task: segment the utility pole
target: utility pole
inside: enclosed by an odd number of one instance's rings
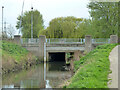
[[[4,23],[4,32],[5,36],[7,36],[6,29],[6,20]]]
[[[31,7],[31,39],[33,39],[33,7]]]
[[[3,10],[4,6],[2,6],[2,35],[3,33]]]

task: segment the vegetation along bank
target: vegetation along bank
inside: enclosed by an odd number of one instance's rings
[[[65,88],[108,88],[107,85],[108,80],[109,82],[108,78],[108,74],[111,73],[110,68],[109,54],[111,51],[117,44],[104,44],[106,45],[101,45],[99,46],[95,49],[86,55],[87,56],[82,57],[79,61],[75,61],[74,64],[74,71],[76,72],[74,76],[68,81],[64,87]]]
[[[23,69],[27,69],[28,68],[34,64],[35,64],[39,63],[37,58],[29,52],[29,51],[22,47],[14,43],[13,43],[6,41],[0,41],[1,45],[0,46],[0,52],[2,52],[2,72],[3,74],[16,71]]]

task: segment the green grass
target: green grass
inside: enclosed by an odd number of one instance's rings
[[[109,54],[111,51],[117,44],[107,44],[99,46],[98,47],[89,53],[85,56],[80,59],[80,61],[75,61],[74,64],[75,68],[74,66],[75,73],[76,72],[74,76],[71,78],[70,83],[68,86],[64,86],[64,87],[69,88],[108,88],[107,85],[108,79],[108,75],[110,72],[110,68],[109,70],[110,65],[109,58]]]
[[[2,55],[9,56],[10,56],[15,59],[15,61],[19,62],[19,61],[29,53],[26,49],[14,43],[9,42],[5,41],[1,41],[0,43],[2,43],[2,45],[0,45],[0,49],[2,49]]]

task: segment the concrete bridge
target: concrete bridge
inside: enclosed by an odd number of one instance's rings
[[[35,39],[36,38],[32,39],[28,39],[22,38],[18,35],[15,35],[14,37],[14,41],[18,44],[22,45],[22,47],[23,47],[30,51],[43,61],[43,60],[46,61],[50,60],[50,58],[55,59],[53,58],[57,58],[57,60],[61,60],[66,58],[66,53],[73,53],[74,60],[80,60],[79,56],[81,52],[89,52],[95,48],[96,46],[101,45],[107,43],[117,43],[118,41],[118,39],[116,35],[112,35],[111,34],[110,39],[92,39],[92,37],[88,35],[84,37],[86,38],[84,39],[56,39],[57,40],[50,39],[46,39],[46,37],[44,36],[39,36],[39,38]]]

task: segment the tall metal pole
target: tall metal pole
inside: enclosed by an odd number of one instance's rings
[[[33,7],[31,7],[31,39],[33,39]]]
[[[2,35],[3,33],[3,10],[4,6],[2,6]]]
[[[24,2],[26,0],[23,0],[22,10],[21,15],[19,27],[19,31],[18,34],[20,34],[21,30],[21,26],[23,14]]]
[[[4,30],[5,38],[7,36],[6,29],[6,20],[4,23]]]

